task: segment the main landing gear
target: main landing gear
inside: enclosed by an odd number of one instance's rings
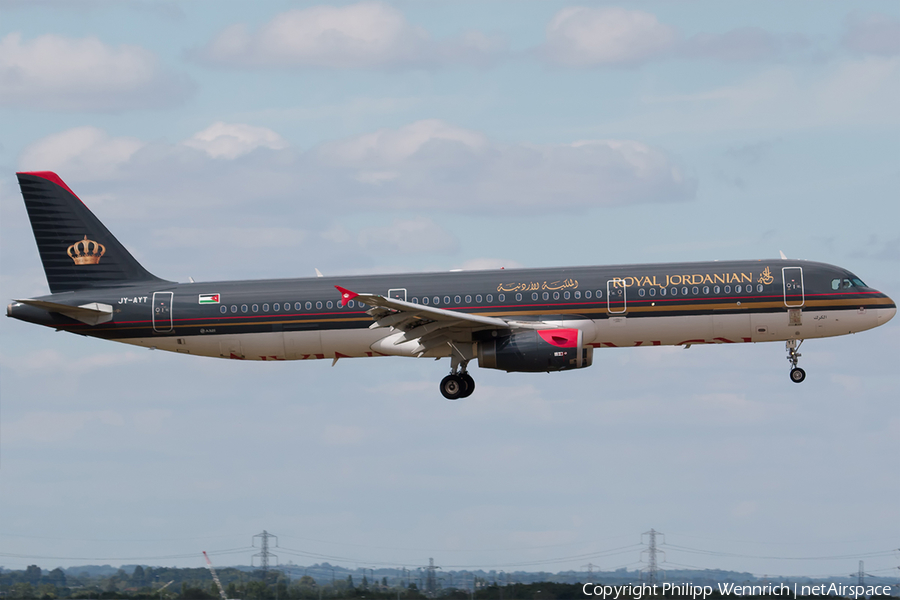
[[[803,340],[788,340],[786,343],[786,349],[788,353],[787,359],[791,362],[792,368],[790,372],[790,378],[795,383],[800,383],[805,380],[806,374],[804,370],[798,367],[798,361],[801,355],[798,351],[800,346],[802,345]]]
[[[468,397],[472,394],[475,388],[475,383],[473,378],[469,374],[466,369],[468,361],[461,361],[457,364],[455,360],[450,374],[443,378],[440,384],[440,390],[443,396],[449,400],[455,400]]]

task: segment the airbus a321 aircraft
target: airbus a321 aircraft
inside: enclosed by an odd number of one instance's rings
[[[506,270],[246,281],[174,283],[156,277],[145,270],[54,172],[30,172],[17,175],[52,295],[13,301],[6,310],[9,317],[79,334],[187,354],[245,360],[296,360],[386,356],[450,358],[451,371],[440,383],[440,392],[450,400],[469,396],[476,386],[466,366],[476,357],[480,367],[515,372],[547,372],[590,367],[595,348],[785,341],[791,381],[801,383],[806,373],[797,366],[802,340],[855,333],[884,324],[896,314],[895,302],[842,267],[787,259]]]

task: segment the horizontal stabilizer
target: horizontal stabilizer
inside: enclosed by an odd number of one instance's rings
[[[92,326],[107,322],[112,320],[113,308],[111,305],[96,302],[86,304],[79,306],[72,306],[51,302],[36,300],[26,299],[24,300],[16,300],[16,302],[45,310],[49,312],[55,312]]]

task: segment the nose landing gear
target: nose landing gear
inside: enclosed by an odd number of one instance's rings
[[[802,345],[803,340],[788,340],[786,343],[786,349],[788,353],[787,359],[791,362],[792,368],[790,372],[790,378],[795,383],[800,383],[805,380],[806,374],[804,370],[798,367],[798,361],[801,355],[798,351],[800,346]]]
[[[466,369],[468,361],[461,361],[457,364],[454,364],[450,374],[443,378],[440,384],[440,390],[443,396],[449,400],[455,400],[468,397],[472,394],[475,388],[475,383],[473,378],[469,374]]]

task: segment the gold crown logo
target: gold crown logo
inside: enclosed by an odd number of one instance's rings
[[[69,246],[66,253],[72,258],[76,265],[98,264],[105,251],[105,246],[95,241],[88,239],[86,235],[83,239]]]

